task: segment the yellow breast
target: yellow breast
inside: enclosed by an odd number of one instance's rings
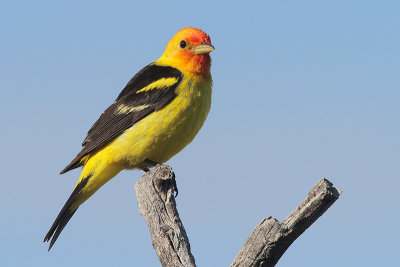
[[[206,81],[197,79],[190,79],[184,78],[176,90],[177,95],[175,99],[162,109],[151,114],[127,130],[107,147],[107,152],[112,162],[124,162],[125,168],[143,167],[142,163],[146,158],[159,163],[164,163],[181,150],[192,141],[202,126],[208,114],[211,104],[211,90],[212,82],[210,78]]]

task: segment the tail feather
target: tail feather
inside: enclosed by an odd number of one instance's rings
[[[44,238],[43,242],[47,242],[51,240],[48,250],[50,250],[56,241],[60,234],[64,228],[76,211],[78,207],[73,207],[74,202],[76,201],[81,191],[86,185],[88,181],[92,175],[89,176],[81,180],[74,190],[62,209],[58,215],[50,229]]]
[[[53,235],[49,246],[48,251],[50,251],[50,250],[58,238],[64,228],[69,221],[72,217],[76,211],[76,208],[74,211],[70,211],[68,210],[64,213],[59,222],[57,226],[52,230],[53,232],[49,236],[50,232],[47,234],[44,241],[48,241],[50,240],[51,235]]]

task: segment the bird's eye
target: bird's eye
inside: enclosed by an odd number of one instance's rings
[[[184,49],[185,48],[187,44],[186,41],[182,40],[179,45],[180,47],[180,48]]]

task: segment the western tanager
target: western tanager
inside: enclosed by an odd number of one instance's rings
[[[83,166],[80,177],[72,193],[44,238],[44,242],[51,240],[49,251],[64,228],[79,206],[98,190],[102,186],[122,170],[135,168],[147,171],[151,167],[165,162],[191,142],[202,126],[210,110],[212,80],[210,72],[211,61],[209,53],[215,49],[211,44],[210,37],[204,32],[195,28],[183,28],[168,43],[164,53],[159,59],[140,70],[128,83],[113,103],[102,114],[90,129],[82,144],[82,150],[61,173]]]

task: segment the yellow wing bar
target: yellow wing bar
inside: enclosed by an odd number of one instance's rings
[[[178,82],[178,78],[174,77],[170,77],[172,78],[162,78],[154,82],[153,82],[146,86],[136,92],[136,94],[147,91],[155,89],[163,88],[172,86],[176,83]]]
[[[134,106],[128,106],[124,104],[120,104],[117,108],[116,112],[118,116],[119,115],[129,113],[136,111],[139,111],[144,109],[150,106],[151,105],[144,104],[146,105]]]

